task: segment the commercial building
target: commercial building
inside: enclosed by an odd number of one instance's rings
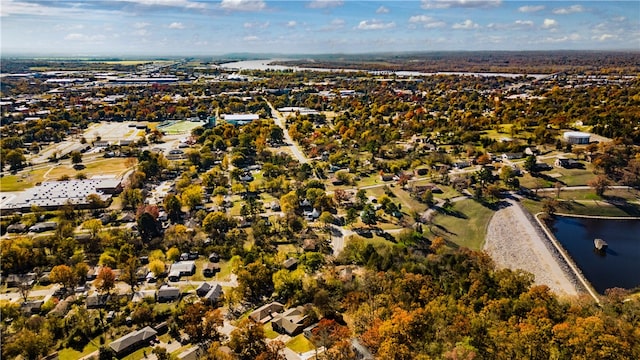
[[[108,201],[112,195],[120,193],[122,190],[121,178],[91,178],[93,179],[57,181],[47,181],[33,188],[25,190],[14,198],[4,204],[0,210],[7,212],[18,211],[29,212],[32,206],[37,206],[46,210],[55,210],[64,205],[69,204],[80,207],[86,207],[90,203],[87,197],[92,194],[98,195],[102,201]]]

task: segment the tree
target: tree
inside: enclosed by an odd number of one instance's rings
[[[323,347],[328,350],[338,342],[350,338],[351,334],[348,328],[339,324],[334,320],[324,318],[318,324],[312,331],[312,342],[318,347]]]
[[[599,175],[595,177],[595,178],[588,182],[588,185],[594,189],[596,194],[601,197],[604,195],[605,191],[609,189],[610,182],[609,181],[606,177],[602,175]]]
[[[96,239],[98,233],[102,230],[103,226],[101,221],[97,219],[92,219],[85,221],[82,225],[83,228],[89,230],[91,235],[92,239]]]
[[[211,235],[214,240],[220,243],[225,239],[225,234],[230,230],[236,226],[236,220],[219,211],[215,211],[208,214],[203,220],[202,225],[204,231]]]
[[[168,219],[175,223],[179,222],[181,218],[182,213],[181,208],[182,208],[182,204],[179,198],[173,194],[168,194],[164,200],[164,204]]]
[[[156,356],[157,360],[168,360],[172,359],[166,348],[161,346],[157,346],[153,348],[152,353]]]
[[[349,225],[354,224],[358,217],[358,213],[357,210],[353,207],[349,207],[347,210],[345,218],[345,225]]]
[[[145,212],[139,217],[138,222],[138,228],[141,236],[144,241],[149,241],[160,234],[159,224],[153,216],[149,212]]]
[[[189,208],[189,210],[193,210],[197,206],[202,204],[203,200],[203,188],[199,185],[191,185],[185,189],[184,189],[181,195],[181,202]]]
[[[153,273],[155,277],[158,277],[164,274],[166,267],[165,269],[165,264],[162,260],[156,259],[157,260],[152,260],[149,264],[149,270]]]
[[[74,151],[70,153],[71,160],[73,164],[78,164],[82,163],[82,154],[78,151]]]
[[[167,260],[172,261],[177,261],[179,258],[181,254],[179,249],[175,247],[173,247],[168,250],[167,251],[166,256]]]
[[[262,324],[255,322],[252,318],[247,318],[242,320],[238,327],[232,331],[228,345],[234,352],[240,360],[254,360],[261,354],[267,350],[267,346],[264,331]]]
[[[95,285],[98,290],[103,293],[109,293],[115,286],[115,274],[111,268],[107,266],[101,268],[96,277],[96,281]]]
[[[138,283],[137,271],[140,264],[138,257],[134,256],[130,256],[123,265],[121,271],[120,279],[129,285],[131,289],[131,293],[133,294]]]
[[[40,331],[37,333],[26,328],[22,328],[19,332],[3,341],[3,348],[2,353],[4,357],[14,358],[20,355],[29,360],[36,360],[49,353],[53,344],[53,335],[47,330]]]
[[[282,196],[280,199],[281,210],[285,213],[292,213],[297,209],[299,200],[297,194],[294,190]]]
[[[360,216],[361,216],[362,222],[368,225],[375,225],[377,222],[377,216],[373,207],[371,204],[366,204],[363,209]]]
[[[13,149],[6,154],[4,161],[9,164],[11,169],[15,170],[19,169],[23,167],[23,163],[27,160],[26,159],[21,149]]]
[[[141,190],[137,189],[127,188],[121,193],[121,197],[122,203],[124,208],[130,208],[135,209],[144,202],[144,197]]]
[[[545,198],[542,203],[544,213],[551,216],[555,214],[558,205],[558,201],[554,199]]]
[[[532,155],[526,157],[523,167],[525,170],[531,173],[536,173],[536,167],[537,161],[536,156]]]
[[[50,280],[55,283],[60,283],[64,287],[68,289],[72,289],[77,280],[72,270],[69,266],[65,265],[59,265],[54,267],[53,267],[50,273]]]
[[[200,344],[209,341],[219,341],[221,336],[221,335],[218,329],[223,323],[223,319],[222,314],[219,309],[214,309],[199,302],[187,306],[180,319],[182,323],[184,331],[189,337],[192,342]]]

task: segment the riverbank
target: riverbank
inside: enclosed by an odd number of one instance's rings
[[[487,234],[484,249],[492,258],[499,268],[521,269],[533,274],[535,284],[545,285],[558,294],[573,296],[583,292],[583,287],[577,277],[571,272],[569,267],[557,250],[549,243],[544,232],[539,225],[521,206],[518,201],[509,198],[508,205],[497,211],[492,218],[487,229]]]

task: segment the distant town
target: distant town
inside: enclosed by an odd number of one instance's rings
[[[461,70],[463,59],[452,53],[421,67],[421,57],[328,60],[244,59],[86,60],[3,58],[0,79],[0,154],[1,304],[2,357],[30,359],[386,359],[639,358],[640,285],[637,238],[640,213],[640,54],[636,53],[588,53],[592,65],[564,63],[567,54],[552,52],[503,67],[511,53],[498,54],[494,63]],[[570,229],[576,221],[584,221],[585,234]],[[578,255],[565,236],[576,242],[586,255]],[[615,222],[589,228],[590,219]],[[593,241],[604,233],[605,246]]]

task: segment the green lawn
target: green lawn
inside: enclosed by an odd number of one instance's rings
[[[286,344],[287,347],[294,351],[299,353],[303,353],[315,349],[313,345],[309,340],[305,338],[303,334],[299,334],[288,342]]]
[[[269,322],[264,325],[264,330],[265,336],[269,339],[274,339],[280,335],[280,334],[273,330],[271,322]]]
[[[63,349],[58,352],[58,356],[60,360],[73,360],[78,359],[91,353],[98,350],[98,346],[93,344],[99,344],[99,340],[100,336],[95,338],[90,342],[83,348],[82,352],[69,348]]]
[[[473,200],[465,200],[454,203],[453,209],[458,215],[451,215],[437,214],[431,227],[433,234],[439,236],[458,245],[477,250],[482,249],[485,240],[487,225],[495,212]]]
[[[557,210],[558,213],[563,213],[579,215],[602,216],[624,217],[631,216],[639,216],[640,212],[640,205],[633,203],[622,206],[617,206],[602,200],[564,200],[560,199],[560,205]],[[542,201],[537,201],[529,199],[524,199],[522,202],[523,205],[530,213],[535,214],[543,212]]]

